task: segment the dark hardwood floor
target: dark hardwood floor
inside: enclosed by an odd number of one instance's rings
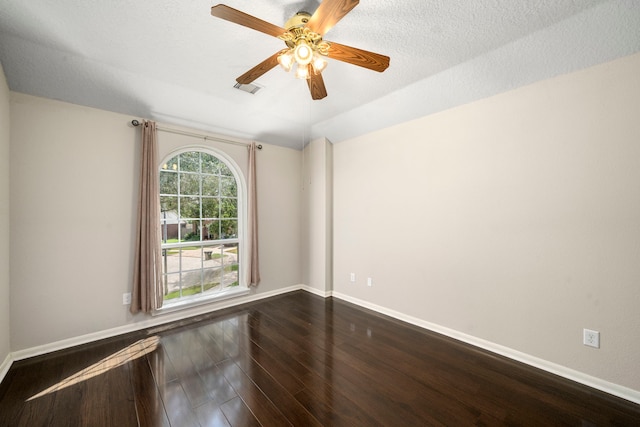
[[[349,426],[512,425],[535,426],[636,426],[640,425],[640,406],[450,339],[331,298],[326,299],[300,291],[177,323],[14,363],[0,387],[0,425],[7,426]]]

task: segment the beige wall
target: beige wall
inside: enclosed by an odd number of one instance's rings
[[[134,206],[137,195],[137,161],[139,157],[139,130],[128,125],[132,117],[11,92],[11,122],[12,130],[11,153],[11,280],[12,286],[11,327],[11,350],[15,352],[59,341],[149,321],[148,315],[131,316],[122,302],[122,294],[130,290],[132,272],[133,240],[136,214]],[[301,171],[299,151],[267,145],[258,155],[260,246],[263,281],[255,292],[264,293],[299,284],[301,280],[299,245],[300,225],[300,190],[298,184]],[[158,143],[163,155],[183,144],[194,145],[193,139],[170,137],[161,131]],[[246,168],[246,149],[225,144],[225,148],[241,167]]]
[[[334,290],[340,294],[497,344],[640,392],[640,181],[640,54],[572,74],[562,76],[337,144],[334,148]],[[600,350],[582,345],[582,328],[597,329],[601,334]],[[357,284],[349,283],[349,272],[357,273]],[[373,278],[373,287],[366,287],[366,277]]]
[[[10,111],[9,106],[10,95],[2,66],[0,64],[0,237],[0,356],[0,366],[10,353],[10,269],[9,236],[10,232],[9,213],[10,208],[9,201],[9,170],[10,164],[9,160],[10,146]]]
[[[303,208],[302,244],[303,252],[303,283],[321,295],[325,295],[332,290],[332,171],[332,144],[322,137],[311,142],[305,147],[303,155]]]

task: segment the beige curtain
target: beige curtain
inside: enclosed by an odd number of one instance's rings
[[[249,279],[248,281],[250,286],[257,286],[260,281],[259,265],[258,246],[258,231],[257,208],[256,173],[256,145],[255,142],[249,145],[249,160],[248,183],[248,214],[249,260]]]
[[[130,312],[135,314],[141,311],[147,313],[162,306],[163,297],[161,264],[159,182],[156,123],[151,121],[145,121],[142,127],[142,151],[140,169],[140,178],[134,272],[133,285]]]

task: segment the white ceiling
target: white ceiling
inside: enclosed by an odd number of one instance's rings
[[[328,95],[324,100],[312,101],[306,84],[276,67],[255,82],[264,88],[254,95],[233,89],[235,78],[285,46],[277,38],[210,16],[210,9],[217,1],[136,0],[0,0],[0,59],[11,90],[127,114],[131,116],[300,149],[303,142],[323,135],[335,142],[564,73],[570,72],[640,51],[640,0],[364,0],[325,35],[325,39],[391,56],[391,65],[383,74],[333,60],[323,73]],[[310,0],[228,0],[225,4],[279,26],[299,10],[314,11],[320,1]]]

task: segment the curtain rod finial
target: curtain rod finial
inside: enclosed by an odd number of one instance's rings
[[[140,122],[138,120],[134,119],[131,122],[131,124],[135,127],[139,126],[140,124]]]

